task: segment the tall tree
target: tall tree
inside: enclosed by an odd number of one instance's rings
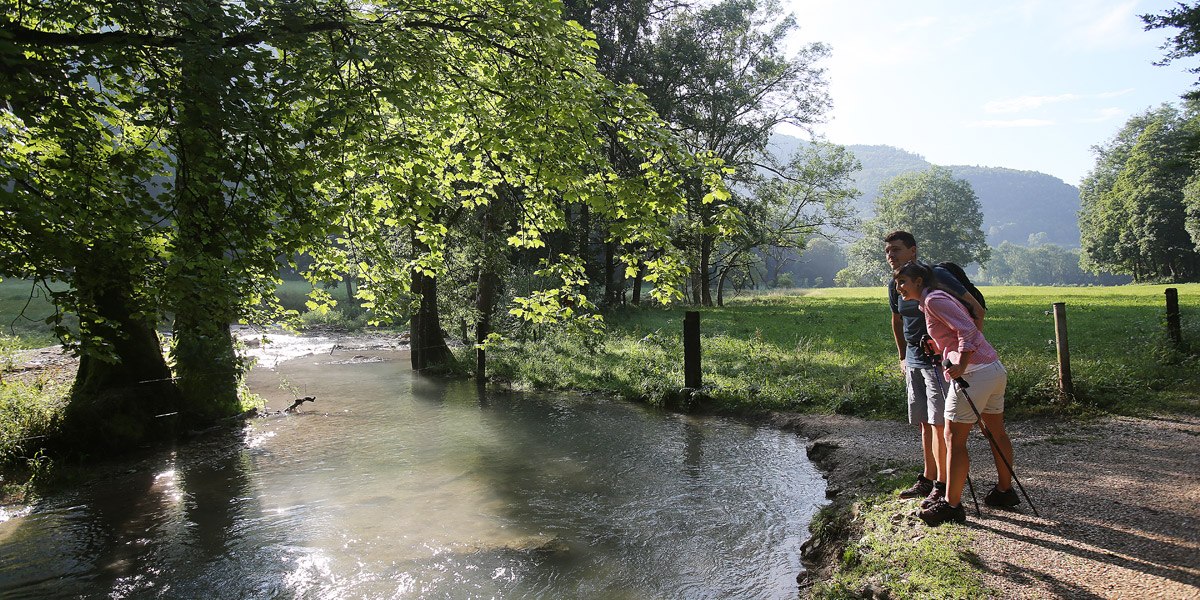
[[[624,241],[663,245],[662,224],[679,210],[678,178],[654,165],[689,163],[639,95],[600,79],[589,50],[596,45],[579,27],[562,21],[557,3],[541,0],[502,3],[468,0],[351,6],[337,1],[240,3],[125,1],[98,4],[68,1],[6,7],[0,25],[0,64],[4,64],[2,113],[5,179],[21,183],[3,190],[0,218],[20,226],[2,242],[22,258],[0,265],[5,275],[60,277],[69,284],[70,307],[99,307],[91,273],[110,273],[119,288],[130,282],[126,310],[140,326],[153,331],[153,314],[174,313],[176,378],[185,418],[197,423],[236,411],[238,369],[228,328],[231,321],[265,319],[259,307],[272,305],[279,258],[321,248],[338,228],[381,239],[372,258],[351,269],[327,259],[316,263],[317,275],[330,266],[374,276],[359,294],[397,313],[409,302],[413,274],[439,275],[446,228],[441,207],[486,205],[500,184],[521,186],[523,211],[510,243],[537,248],[543,233],[562,226],[561,200],[585,204],[627,224],[612,235]],[[602,125],[623,131],[642,167],[634,178],[616,174],[600,151]],[[82,327],[80,349],[95,354],[132,336],[121,319],[94,313],[107,327]],[[152,176],[173,176],[174,183],[156,195],[138,187]],[[60,205],[74,194],[93,203],[78,212]],[[419,250],[398,260],[390,252],[415,239]],[[45,244],[65,228],[77,244]],[[677,262],[667,256],[650,270],[670,274]],[[46,227],[57,216],[80,216],[79,220]],[[62,106],[70,120],[41,111]],[[128,416],[116,406],[112,419]]]
[[[860,167],[856,158],[843,147],[825,143],[815,143],[798,150],[788,163],[783,165],[776,177],[761,179],[755,189],[753,200],[743,209],[745,217],[738,228],[718,246],[717,269],[717,304],[722,306],[724,286],[727,280],[737,269],[757,264],[762,250],[802,250],[811,238],[835,231],[852,228],[858,222],[849,204],[859,193],[854,184],[853,175]]]
[[[60,319],[56,329],[61,339],[82,356],[64,426],[70,438],[93,445],[121,444],[151,436],[169,420],[154,418],[179,410],[178,395],[160,348],[156,327],[162,304],[163,271],[158,252],[169,236],[163,183],[169,175],[159,133],[169,118],[160,102],[141,102],[137,95],[162,98],[152,76],[137,70],[111,69],[110,58],[102,49],[22,44],[19,17],[57,31],[94,16],[91,7],[30,6],[20,13],[10,4],[5,10],[0,47],[0,159],[0,252],[0,274],[42,282],[66,282],[69,287],[50,292],[60,310],[78,315],[79,329],[69,330]],[[119,423],[103,418],[110,410],[124,413]]]
[[[1097,164],[1081,186],[1081,221],[1082,265],[1090,271],[1128,274],[1138,281],[1162,279],[1182,280],[1197,277],[1198,257],[1186,227],[1185,186],[1193,176],[1197,137],[1184,116],[1172,106],[1164,106],[1131,118],[1111,141],[1097,149]]]
[[[697,181],[690,181],[687,220],[681,224],[677,242],[687,248],[692,258],[693,302],[712,305],[713,277],[720,268],[714,264],[720,237],[733,233],[738,225],[736,212],[754,200],[740,190],[752,185],[762,168],[779,172],[766,151],[771,132],[783,123],[806,129],[821,120],[830,103],[825,89],[824,71],[815,64],[829,52],[823,44],[808,44],[788,53],[784,41],[798,27],[794,16],[783,14],[779,4],[772,0],[728,0],[682,11],[661,26],[649,55],[647,93],[662,116],[683,132],[691,148],[698,153],[711,153],[727,165],[727,181],[735,196],[715,202],[705,198]]]
[[[652,75],[647,67],[647,53],[659,26],[686,5],[678,0],[567,0],[564,4],[564,17],[575,20],[596,36],[596,65],[599,72],[612,82],[623,85],[637,85],[644,92],[651,91],[646,85]],[[609,305],[624,302],[624,274],[618,267],[620,261],[636,264],[633,270],[644,275],[645,266],[641,264],[648,249],[637,247],[626,248],[607,239],[609,224],[604,218],[594,219],[590,208],[585,204],[575,208],[569,216],[570,222],[571,251],[581,257],[591,280],[601,282],[599,294],[593,294],[601,304]],[[637,172],[637,162],[625,151],[615,129],[607,127],[604,132],[608,145],[610,159],[618,163],[627,176]],[[634,283],[634,301],[640,300],[640,280]],[[651,101],[654,106],[660,106],[659,102]]]
[[[1171,8],[1160,14],[1146,14],[1141,16],[1147,31],[1166,28],[1178,28],[1178,32],[1164,43],[1163,48],[1167,54],[1155,65],[1164,66],[1176,60],[1195,56],[1200,53],[1200,1],[1189,4],[1179,2],[1176,7]],[[1191,237],[1195,251],[1200,252],[1200,164],[1196,164],[1198,157],[1192,166],[1192,176],[1184,191],[1184,209],[1185,227]],[[1190,105],[1192,115],[1200,114],[1200,107],[1195,106],[1200,100],[1200,89],[1193,90],[1183,95]],[[1194,116],[1190,121],[1191,129],[1197,128],[1197,120]],[[1200,73],[1200,67],[1193,67],[1188,70],[1193,73]]]
[[[861,232],[864,236],[850,246],[847,267],[837,274],[839,285],[875,285],[886,281],[890,271],[882,252],[883,238],[889,231],[901,229],[912,232],[918,241],[921,259],[928,261],[952,261],[964,266],[974,263],[985,264],[991,254],[982,230],[982,210],[978,199],[968,182],[954,177],[947,168],[933,167],[925,171],[902,174],[884,183],[875,202],[875,217],[864,224]]]

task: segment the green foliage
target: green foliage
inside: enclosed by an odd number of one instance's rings
[[[1178,411],[1197,413],[1194,390],[1200,388],[1200,373],[1194,348],[1200,338],[1200,286],[1180,286],[1185,339],[1193,345],[1178,351],[1165,349],[1163,286],[1128,286],[1111,288],[989,287],[985,333],[1009,370],[1006,410],[1016,416],[1065,411],[1101,411],[1131,414]],[[882,288],[825,288],[794,296],[776,295],[737,298],[727,307],[702,311],[703,409],[752,414],[773,410],[849,414],[871,418],[903,418],[904,383],[897,370],[888,309]],[[674,403],[683,384],[682,325],[684,309],[617,309],[606,314],[606,335],[596,343],[562,332],[528,341],[511,340],[489,347],[489,372],[492,378],[522,387],[605,391],[655,404]],[[1046,312],[1058,301],[1066,302],[1076,400],[1070,405],[1058,402],[1053,320]]]
[[[317,256],[307,272],[321,303],[321,285],[348,277],[360,283],[358,298],[376,319],[403,321],[411,310],[413,274],[444,275],[450,229],[463,213],[501,201],[515,204],[506,237],[511,246],[532,251],[545,246],[544,235],[565,228],[564,208],[582,205],[609,222],[609,241],[662,251],[646,265],[660,295],[674,291],[680,270],[666,234],[668,223],[683,209],[682,173],[703,183],[699,193],[721,198],[719,160],[690,155],[635,89],[606,81],[594,67],[595,38],[578,25],[561,19],[561,4],[548,0],[496,3],[477,0],[439,1],[380,7],[336,3],[68,2],[4,8],[0,62],[11,67],[0,71],[5,103],[0,104],[0,178],[13,183],[0,189],[0,274],[66,283],[54,302],[81,320],[77,331],[58,323],[57,335],[108,365],[138,343],[143,357],[156,352],[151,335],[131,336],[132,328],[151,333],[160,315],[173,315],[173,379],[184,399],[182,413],[205,420],[236,410],[239,370],[226,327],[235,321],[262,323],[292,316],[275,301],[279,264],[307,252]]]
[[[974,263],[985,264],[991,254],[982,230],[983,218],[979,201],[969,183],[955,177],[947,168],[933,167],[927,171],[903,174],[884,183],[876,200],[875,217],[862,226],[863,237],[848,249],[848,267],[837,274],[837,283],[847,286],[883,283],[891,272],[882,253],[883,237],[890,231],[901,229],[911,232],[916,237],[921,258],[930,262],[952,261],[964,266]]]
[[[992,255],[987,265],[974,279],[980,282],[996,285],[1116,285],[1128,283],[1131,278],[1111,275],[1100,276],[1084,272],[1080,265],[1079,251],[1052,244],[1042,244],[1029,247],[1003,242],[993,249]]]
[[[1105,271],[1131,275],[1135,281],[1192,281],[1200,276],[1200,254],[1188,228],[1196,229],[1189,219],[1189,200],[1186,191],[1188,183],[1195,177],[1200,141],[1200,117],[1195,112],[1184,115],[1169,104],[1131,118],[1111,141],[1096,148],[1097,163],[1082,184],[1080,222],[1083,267],[1093,272]]]
[[[1200,4],[1188,5],[1179,1],[1176,6],[1166,9],[1162,14],[1141,14],[1146,30],[1169,28],[1178,29],[1163,46],[1166,53],[1164,57],[1157,65],[1166,65],[1176,60],[1193,57],[1200,52]],[[1193,90],[1184,97],[1191,99],[1200,98],[1200,90]],[[1200,73],[1200,67],[1193,67],[1188,70],[1195,73]]]
[[[697,153],[714,155],[724,163],[728,191],[704,192],[697,177],[687,177],[688,209],[675,224],[673,243],[684,250],[691,277],[692,301],[710,306],[713,283],[718,289],[718,299],[727,279],[746,276],[757,264],[751,250],[776,246],[795,247],[824,224],[834,229],[850,220],[844,201],[854,195],[848,178],[856,163],[843,149],[826,145],[804,149],[777,161],[767,150],[771,130],[784,123],[805,128],[819,121],[829,104],[823,73],[815,64],[829,52],[823,44],[809,44],[789,51],[785,39],[798,27],[795,17],[785,13],[774,0],[728,0],[682,8],[661,24],[646,51],[643,88],[659,113],[681,131],[690,149]],[[768,165],[779,175],[766,179],[761,165]],[[771,178],[774,185],[762,185]]]
[[[370,312],[360,306],[356,298],[350,297],[343,286],[321,289],[328,297],[329,303],[313,303],[310,296],[314,288],[307,281],[282,281],[275,291],[279,304],[283,309],[298,315],[296,323],[301,329],[328,328],[347,330],[359,330],[366,326],[371,317]]]
[[[31,381],[15,380],[0,371],[0,465],[7,465],[47,443],[57,432],[66,402],[68,386],[60,381],[45,377]]]

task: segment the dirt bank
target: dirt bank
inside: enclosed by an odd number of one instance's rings
[[[1003,598],[1200,598],[1200,417],[1144,418],[1110,417],[1086,421],[1022,421],[1008,424],[1015,448],[1016,470],[1042,517],[1035,517],[1025,503],[1012,512],[984,509],[981,517],[968,509],[969,551],[975,555],[985,583]],[[772,422],[809,438],[812,457],[827,473],[830,486],[844,498],[853,496],[863,480],[888,460],[916,461],[920,451],[915,431],[907,425],[834,416],[775,415]],[[970,446],[973,478],[985,491],[996,478],[984,438],[974,435]]]

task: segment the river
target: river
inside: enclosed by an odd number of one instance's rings
[[[441,382],[412,374],[404,354],[386,350],[325,352],[253,369],[249,383],[277,411],[297,396],[316,396],[297,412],[255,419],[235,431],[208,433],[200,440],[99,469],[96,477],[26,508],[0,514],[0,598],[794,598],[807,525],[824,500],[825,481],[806,457],[804,441],[793,434],[723,418],[678,415],[601,397],[480,391],[472,382]]]

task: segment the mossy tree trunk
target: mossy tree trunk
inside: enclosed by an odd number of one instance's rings
[[[77,275],[80,297],[90,299],[94,313],[81,316],[80,327],[90,335],[84,335],[85,345],[63,422],[64,442],[81,450],[100,448],[127,449],[149,440],[167,438],[174,434],[180,396],[163,354],[153,318],[137,310],[130,291],[133,282],[117,278],[115,273]]]

